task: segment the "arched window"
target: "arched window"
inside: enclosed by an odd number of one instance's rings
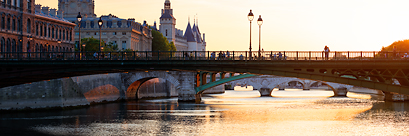
[[[5,52],[11,52],[11,43],[10,39],[7,39],[6,48],[7,51]]]
[[[16,46],[16,42],[13,38],[11,47],[12,51],[11,49],[12,52],[16,52],[17,44]]]
[[[27,19],[27,33],[31,33],[31,23],[30,19]]]
[[[5,39],[3,38],[1,38],[0,43],[0,52],[5,52]]]
[[[21,20],[19,19],[17,19],[17,31],[19,32],[23,31],[21,29]]]
[[[16,31],[16,22],[14,18],[12,20],[12,31]]]
[[[38,52],[40,52],[40,48],[37,42],[36,44],[35,51]]]
[[[60,28],[59,33],[59,39],[62,39],[62,32]]]
[[[11,28],[11,26],[10,17],[7,17],[7,29],[10,30]]]
[[[44,52],[44,49],[42,44],[40,44],[39,47],[39,52]]]
[[[48,35],[49,39],[51,36],[50,32],[51,32],[50,26],[48,26]]]
[[[166,34],[164,35],[168,36],[168,30],[166,28]]]
[[[65,40],[65,30],[63,30],[63,35],[62,40]]]
[[[5,17],[3,15],[1,18],[1,28],[4,29],[5,29]]]

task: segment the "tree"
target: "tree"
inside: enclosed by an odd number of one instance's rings
[[[383,52],[387,51],[392,52],[395,45],[396,47],[396,51],[399,52],[408,52],[409,50],[409,39],[405,39],[407,40],[402,40],[396,41],[390,45],[386,47],[382,47],[381,51]]]
[[[81,39],[81,43],[84,45],[85,43],[85,47],[86,48],[82,47],[83,50],[81,51],[99,51],[99,46],[100,42],[99,40],[92,37],[88,38],[85,38]]]
[[[109,52],[118,51],[119,50],[118,45],[111,42],[107,43],[109,44],[104,44],[104,46],[102,47],[104,47],[103,51],[105,52]]]
[[[152,29],[152,34],[153,38],[152,43],[152,51],[176,51],[176,48],[173,42],[169,43],[166,37],[163,36],[159,31],[153,30]]]

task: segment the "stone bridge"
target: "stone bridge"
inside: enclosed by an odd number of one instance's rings
[[[303,87],[303,90],[310,90],[312,84],[317,83],[317,82],[321,84],[327,85],[333,90],[335,95],[338,96],[346,96],[348,90],[354,86],[335,83],[319,81],[316,81],[304,79],[289,77],[284,77],[268,75],[262,75],[260,76],[247,78],[234,81],[227,83],[232,85],[233,86],[244,86],[248,85],[253,86],[254,89],[259,90],[261,95],[264,96],[270,96],[273,89],[275,88],[279,88],[280,90],[284,90],[288,83],[291,82],[295,81],[301,83]]]
[[[0,109],[44,108],[51,107],[63,107],[83,105],[88,105],[92,103],[96,103],[108,101],[114,101],[122,99],[133,100],[144,97],[147,97],[146,92],[152,97],[169,97],[178,96],[178,101],[194,102],[196,93],[194,88],[196,72],[174,71],[145,71],[143,72],[130,72],[92,75],[55,79],[8,87],[0,88]],[[159,80],[163,80],[162,85],[154,84],[159,82]],[[152,82],[150,85],[143,84]],[[151,79],[157,79],[156,81],[152,81]]]

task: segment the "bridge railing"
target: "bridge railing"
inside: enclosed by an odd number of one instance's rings
[[[0,60],[72,60],[210,60],[233,60],[237,61],[244,60],[250,61],[259,60],[281,61],[286,60],[309,61],[336,60],[365,60],[400,59],[409,59],[409,52],[390,52],[368,51],[332,51],[327,53],[322,51],[260,51],[262,52],[254,51],[250,52],[248,51],[131,51],[127,52],[0,52]]]

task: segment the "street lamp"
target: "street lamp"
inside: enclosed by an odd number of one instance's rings
[[[259,17],[257,21],[257,22],[259,26],[259,55],[258,56],[260,61],[261,57],[261,26],[263,23],[263,21],[260,14]]]
[[[101,16],[99,20],[98,19],[98,24],[100,29],[99,34],[99,42],[100,40],[99,45],[99,50],[101,53],[101,30],[103,23],[102,18],[101,20]]]
[[[251,49],[252,51],[251,42],[251,25],[253,18],[254,20],[254,16],[251,9],[250,12],[248,15],[248,19],[250,22],[250,39],[249,54],[249,58],[251,59],[252,58],[252,54]]]
[[[82,17],[80,11],[77,16],[78,25],[79,31],[79,45],[78,43],[79,47],[79,51],[81,52],[81,23]]]

